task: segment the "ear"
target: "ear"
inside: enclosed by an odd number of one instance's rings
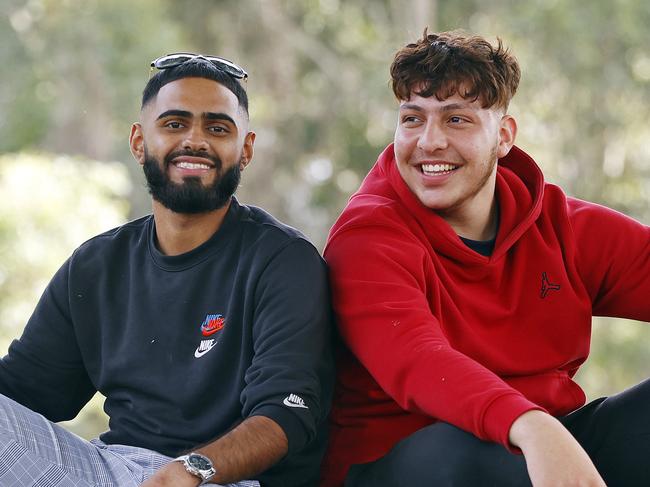
[[[244,141],[244,144],[242,150],[242,154],[240,162],[240,169],[244,170],[246,166],[250,163],[253,157],[254,151],[254,144],[256,136],[254,132],[251,131],[246,134]]]
[[[141,124],[136,122],[132,124],[129,141],[130,149],[132,154],[135,159],[140,165],[144,165],[145,156],[144,143],[144,139],[143,132]]]
[[[499,132],[499,143],[497,149],[497,157],[501,158],[507,155],[514,144],[517,131],[517,124],[515,119],[510,115],[506,114],[501,117]]]

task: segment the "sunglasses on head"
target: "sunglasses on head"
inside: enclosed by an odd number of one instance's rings
[[[236,79],[241,80],[247,80],[248,74],[244,69],[229,60],[215,56],[181,52],[164,55],[152,61],[150,65],[152,70],[155,68],[159,70],[174,68],[194,59],[202,59],[210,62],[218,69]]]

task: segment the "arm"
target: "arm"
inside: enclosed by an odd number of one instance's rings
[[[605,483],[600,476],[588,455],[574,438],[557,419],[541,411],[533,410],[525,413],[516,419],[511,428],[509,434],[510,442],[521,449],[526,459],[527,468],[534,487],[546,487],[565,486],[604,487]]]
[[[650,321],[650,246],[650,228],[616,211],[597,205],[576,200],[569,200],[569,211],[577,248],[576,253],[578,268],[592,300],[594,315],[619,317],[646,321]]]
[[[72,258],[60,268],[46,288],[25,328],[21,337],[10,345],[8,353],[0,362],[0,392],[53,421],[71,420],[96,391],[87,374],[74,330],[69,299],[69,272]]]
[[[195,450],[211,459],[217,473],[210,482],[225,484],[245,479],[251,479],[274,464],[286,454],[288,446],[287,438],[280,426],[271,419],[261,416],[254,416],[248,418],[227,434],[215,441]],[[199,486],[199,479],[187,472],[181,462],[171,462],[159,470],[156,474],[143,484],[143,487],[172,486]]]

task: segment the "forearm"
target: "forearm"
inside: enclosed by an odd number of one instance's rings
[[[545,412],[536,410],[531,410],[521,415],[513,422],[508,435],[511,444],[521,449],[525,453],[535,448],[540,448],[546,445],[545,438],[550,437],[561,438],[566,441],[572,442],[576,441],[558,420]]]
[[[513,423],[509,432],[510,442],[521,449],[526,459],[527,467],[533,487],[568,486],[604,487],[604,483],[588,455],[573,436],[557,419],[542,411],[536,410],[531,410],[518,417]]]
[[[282,429],[275,421],[263,416],[253,416],[248,418],[235,428],[225,435],[217,440],[195,450],[209,457],[212,461],[217,473],[213,478],[212,482],[224,484],[253,478],[273,465],[283,457],[288,451],[288,443],[286,435]]]
[[[254,416],[248,418],[227,434],[212,442],[192,450],[210,458],[216,471],[211,483],[225,484],[254,478],[282,458],[288,450],[288,444],[286,436],[280,426],[272,420],[263,416]],[[142,487],[194,487],[200,484],[199,478],[187,472],[181,462],[170,462],[155,473],[152,477],[142,484]]]

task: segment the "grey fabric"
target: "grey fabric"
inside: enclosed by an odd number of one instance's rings
[[[99,440],[87,441],[4,396],[0,394],[0,486],[5,487],[125,487],[138,486],[159,468],[169,462],[171,458],[147,449],[123,445],[107,445]],[[259,487],[258,481],[242,481],[227,487]],[[204,484],[214,486],[219,484]]]

